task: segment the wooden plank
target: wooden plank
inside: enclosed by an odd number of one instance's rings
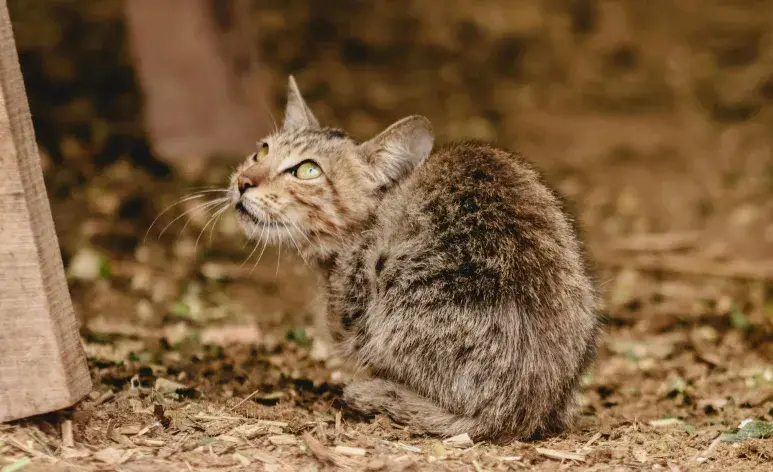
[[[52,411],[72,405],[90,391],[92,386],[66,281],[40,165],[40,161],[8,12],[6,0],[0,0],[0,422]]]

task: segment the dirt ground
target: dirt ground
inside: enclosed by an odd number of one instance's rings
[[[202,174],[184,179],[153,158],[138,121],[141,97],[134,84],[115,2],[80,3],[85,16],[75,15],[77,2],[57,0],[46,7],[24,9],[24,1],[9,2],[46,172],[46,182],[95,388],[90,396],[72,409],[0,426],[0,470],[180,470],[568,470],[761,471],[773,468],[773,93],[773,2],[680,1],[666,2],[610,1],[455,1],[440,12],[428,2],[335,2],[265,1],[255,13],[260,49],[279,112],[286,73],[294,71],[319,117],[365,138],[404,114],[426,113],[443,141],[478,137],[520,150],[544,170],[548,180],[574,202],[602,294],[607,333],[597,361],[584,382],[582,410],[574,430],[544,441],[503,446],[425,437],[381,416],[363,417],[347,409],[339,395],[350,374],[318,329],[315,279],[289,248],[262,250],[246,243],[229,212],[211,221],[212,208],[200,208],[227,179],[230,162],[215,163]],[[165,209],[195,192],[201,195]],[[106,53],[98,44],[116,45]]]

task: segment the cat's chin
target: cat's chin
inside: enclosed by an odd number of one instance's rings
[[[254,215],[246,208],[240,204],[236,204],[236,215],[239,223],[246,236],[251,239],[267,239],[274,244],[283,241],[287,236],[289,229],[288,225],[282,222],[273,220],[265,220]]]

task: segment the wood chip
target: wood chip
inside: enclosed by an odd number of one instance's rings
[[[341,410],[336,411],[335,420],[335,436],[336,440],[339,440],[341,435],[341,425],[342,415]]]
[[[344,455],[351,456],[365,456],[366,450],[361,448],[351,447],[339,445],[335,447],[334,452]]]
[[[411,445],[400,442],[396,442],[398,443],[395,443],[398,448],[411,452],[417,453],[421,453],[422,449],[416,446]]]
[[[95,453],[94,456],[99,461],[109,464],[117,464],[119,460],[123,457],[124,451],[114,448],[110,447],[101,450]]]
[[[549,458],[561,460],[571,460],[579,462],[585,462],[585,455],[583,454],[557,450],[537,447],[536,452],[541,455]]]
[[[70,459],[90,457],[91,453],[88,449],[76,449],[68,447],[62,447],[61,454],[62,459]]]
[[[107,422],[105,433],[105,438],[109,440],[113,438],[113,434],[115,434],[115,421],[111,418],[109,418]]]
[[[652,420],[648,422],[649,425],[655,427],[661,427],[680,426],[684,424],[683,420],[676,418],[668,418],[662,419]]]
[[[135,451],[133,450],[127,450],[118,460],[115,464],[122,464],[126,462],[131,458]]]
[[[119,433],[125,435],[136,435],[142,430],[142,426],[137,424],[131,424],[133,425],[128,425],[122,426],[118,429]]]
[[[332,451],[326,447],[310,434],[307,432],[303,434],[303,442],[307,445],[308,449],[317,460],[323,464],[333,465],[340,470],[350,470],[355,464],[352,459]]]
[[[249,458],[237,452],[232,455],[233,459],[240,463],[242,466],[246,466],[250,465],[252,461]]]
[[[73,435],[72,420],[66,420],[61,423],[62,447],[70,448],[74,448],[74,440]]]
[[[166,445],[166,442],[161,440],[147,439],[140,439],[136,441],[136,445],[140,445],[152,447],[161,447]]]
[[[275,426],[281,428],[285,428],[289,425],[288,424],[287,422],[276,421],[264,420],[258,420],[257,423],[261,425],[270,426]]]
[[[602,433],[601,432],[597,432],[585,443],[582,449],[590,449],[591,445],[595,443],[596,441],[602,437]]]
[[[471,439],[468,433],[463,433],[446,439],[442,442],[446,445],[459,448],[464,448],[471,447],[475,444]]]
[[[161,425],[157,422],[152,424],[151,424],[141,429],[135,436],[136,437],[140,437],[146,434],[152,429]]]
[[[249,453],[251,457],[265,464],[278,464],[278,459],[268,453],[257,450],[254,450]]]
[[[288,434],[284,434],[280,435],[276,435],[268,437],[269,442],[274,445],[292,445],[297,444],[297,439],[295,436]]]
[[[90,405],[92,408],[103,404],[111,400],[115,397],[115,395],[113,391],[109,390],[100,396]]]

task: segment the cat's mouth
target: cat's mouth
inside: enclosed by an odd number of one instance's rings
[[[269,228],[275,228],[277,229],[287,227],[284,223],[274,220],[268,220],[257,216],[250,212],[248,208],[241,202],[236,203],[235,208],[239,216],[258,226]]]

